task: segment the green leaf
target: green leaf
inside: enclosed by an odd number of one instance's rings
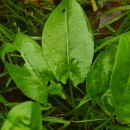
[[[67,79],[71,80],[74,86],[77,86],[77,84],[82,83],[84,80],[92,62],[94,48],[93,47],[94,41],[93,43],[93,38],[90,25],[88,20],[85,16],[83,11],[79,4],[74,0],[63,0],[59,6],[54,10],[48,19],[45,25],[42,38],[42,45],[44,57],[51,68],[53,72],[57,79],[58,80],[64,82],[62,83],[66,83]]]
[[[13,41],[15,37],[15,34],[7,28],[1,24],[0,25],[0,32],[6,36],[8,38]]]
[[[41,130],[42,123],[42,119],[41,110],[42,110],[41,106],[37,103],[33,103],[32,106],[31,116],[30,125],[31,130]]]
[[[118,126],[111,125],[109,126],[107,126],[106,130],[130,130],[130,128],[129,128],[126,126],[122,126],[116,125]]]
[[[91,69],[88,74],[87,79],[87,87],[88,93],[90,98],[94,104],[98,104],[101,105],[102,108],[106,110],[106,112],[112,112],[113,110],[113,105],[111,101],[111,93],[109,89],[110,78],[111,76],[114,64],[117,50],[117,44],[113,43],[106,48],[106,50],[101,53],[97,58],[93,64],[92,68]]]
[[[7,104],[5,103],[9,103],[4,97],[0,95],[0,103]]]
[[[52,95],[57,95],[61,97],[63,98],[61,99],[66,99],[66,98],[62,91],[61,85],[58,83],[56,84],[52,79],[50,82],[50,87],[49,85],[48,92]]]
[[[130,123],[130,32],[126,33],[125,33],[120,37],[118,50],[113,72],[111,78],[111,84],[110,82],[111,91],[113,99],[117,117],[121,122],[126,123]]]
[[[41,48],[36,42],[29,37],[23,34],[18,34],[15,39],[15,40],[14,44],[5,44],[2,48],[2,58],[11,77],[14,81],[20,90],[27,96],[38,102],[39,102],[45,105],[48,105],[47,99],[48,97],[48,89],[47,91],[48,86],[47,85],[49,81],[50,80],[54,79],[53,73],[51,71],[45,61],[43,55]],[[13,51],[16,50],[20,52],[25,62],[25,64],[21,67],[17,65],[12,64],[5,61],[4,56],[7,52],[11,52]],[[60,85],[59,87],[61,87]]]
[[[109,0],[98,0],[98,5],[99,3],[102,7],[104,3],[108,1]]]
[[[12,109],[11,110],[8,114],[7,118],[4,123],[1,130],[41,130],[42,126],[41,108],[41,106],[37,103],[30,101],[26,102],[20,104],[16,106]]]
[[[70,124],[70,121],[68,121],[62,118],[52,117],[43,117],[43,121],[49,121],[47,122],[57,123],[66,124]]]

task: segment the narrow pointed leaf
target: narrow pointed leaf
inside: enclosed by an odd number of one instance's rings
[[[42,124],[41,110],[41,106],[37,103],[36,103],[29,101],[27,102],[25,102],[20,104],[16,106],[12,109],[11,110],[8,114],[7,118],[4,123],[1,130],[41,130]],[[35,112],[34,110],[35,108]],[[35,123],[34,121],[35,119]],[[33,125],[32,123],[33,121]]]
[[[8,38],[13,41],[15,37],[15,34],[10,30],[1,24],[0,25],[0,32],[6,36]]]
[[[110,86],[111,86],[111,91],[114,103],[115,108],[116,110],[116,114],[119,120],[124,123],[130,123],[130,32],[123,34],[120,39],[119,44],[118,50],[113,72],[112,74]]]
[[[114,64],[117,50],[117,44],[113,43],[107,47],[105,51],[100,54],[95,61],[91,69],[88,74],[87,79],[87,89],[89,96],[94,104],[98,104],[108,112],[112,112],[113,110],[113,105],[111,101],[111,93],[109,89],[110,78],[111,76]]]
[[[93,39],[91,30],[90,25],[88,20],[85,16],[83,11],[79,4],[74,0],[63,0],[59,6],[54,10],[48,19],[45,25],[42,38],[42,44],[44,57],[54,73],[54,74],[58,80],[64,82],[62,83],[66,83],[67,79],[69,78],[72,82],[74,86],[77,86],[77,84],[83,82],[90,66],[92,61],[93,53]]]
[[[66,120],[62,118],[54,117],[43,117],[43,121],[46,121],[56,123],[66,124],[70,124],[70,121]]]
[[[0,103],[7,104],[5,103],[9,103],[4,97],[0,95]]]
[[[49,81],[50,80],[54,79],[54,77],[51,71],[45,61],[43,55],[41,48],[36,42],[29,37],[23,34],[18,34],[16,37],[14,44],[6,44],[4,48],[3,46],[2,53],[2,58],[11,77],[22,92],[27,96],[38,102],[39,102],[45,105],[48,105],[47,98],[48,98],[47,85]],[[9,63],[6,62],[4,58],[4,56],[7,52],[11,52],[13,51],[16,50],[20,52],[23,59],[24,59],[25,63],[22,67]]]

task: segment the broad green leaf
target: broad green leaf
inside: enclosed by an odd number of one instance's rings
[[[109,85],[110,79],[114,64],[117,50],[117,44],[113,43],[106,48],[106,50],[101,53],[97,58],[93,64],[92,68],[91,69],[88,74],[87,79],[87,90],[90,98],[94,104],[98,104],[102,107],[108,112],[114,111],[113,110],[113,106],[111,100],[111,93],[109,89]]]
[[[119,45],[117,53],[117,55],[115,63],[113,72],[111,78],[111,84],[110,82],[111,91],[113,99],[117,117],[121,122],[126,123],[130,123],[130,32],[129,32],[122,35],[119,41]]]
[[[41,106],[37,103],[30,101],[26,102],[20,104],[16,106],[12,109],[10,111],[8,114],[7,118],[4,123],[1,130],[41,130],[42,126],[41,108]]]
[[[54,79],[54,77],[45,60],[44,59],[41,48],[36,42],[29,37],[23,34],[18,34],[15,39],[15,42],[12,44],[5,44],[5,45],[2,50],[2,58],[11,77],[22,92],[27,96],[31,98],[36,101],[37,101],[45,105],[48,105],[47,99],[48,97],[48,90],[47,90],[49,86],[47,86],[47,85],[49,81],[50,80]],[[4,56],[7,52],[11,52],[13,51],[16,50],[20,52],[23,59],[24,59],[25,63],[22,67],[9,63],[6,62],[4,58]],[[56,88],[54,87],[53,87],[54,89]],[[59,89],[62,90],[62,89],[63,88]],[[61,87],[60,85],[59,87]],[[62,91],[61,92],[62,94]],[[63,94],[62,95],[63,97]]]
[[[43,53],[46,60],[48,64],[51,68],[53,72],[57,79],[58,80],[64,82],[62,83],[66,83],[67,79],[71,80],[74,86],[84,81],[85,78],[90,66],[92,62],[93,52],[94,51],[93,47],[94,41],[93,43],[93,38],[89,22],[87,18],[86,18],[82,9],[78,3],[74,0],[63,0],[59,6],[54,10],[48,19],[46,23],[43,31],[42,42]]]

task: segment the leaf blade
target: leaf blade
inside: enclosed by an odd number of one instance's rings
[[[45,25],[45,27],[43,33],[42,42],[43,54],[49,65],[52,69],[56,78],[66,84],[66,80],[69,78],[72,82],[74,86],[77,86],[77,84],[83,82],[87,73],[92,61],[93,53],[93,40],[91,31],[89,23],[84,16],[83,10],[81,8],[77,3],[75,0],[63,0],[59,6],[55,9],[48,19]]]
[[[34,106],[38,108],[41,107],[39,104],[31,101],[27,101],[27,102],[22,103],[16,106],[12,109],[11,110],[8,114],[7,118],[4,123],[2,127],[2,130],[10,130],[10,129],[14,130],[18,129],[16,130],[31,130],[30,128],[32,128],[32,124],[30,123],[32,119],[31,119],[32,117],[32,111],[34,107]],[[37,130],[41,130],[42,120],[41,116],[39,117],[36,118],[38,119],[34,118],[36,119],[34,120],[39,120],[39,123],[37,124],[36,125]],[[41,115],[41,110],[40,109],[36,109],[36,111],[37,112],[33,113],[34,114],[38,113],[36,114]],[[33,130],[35,129],[31,129]]]
[[[86,85],[87,85],[86,89],[88,90],[88,94],[94,104],[99,104],[106,112],[111,113],[113,110],[114,109],[113,106],[111,99],[111,94],[109,85],[112,72],[115,61],[117,50],[117,44],[115,43],[111,43],[106,49],[105,51],[104,51],[100,54],[99,55],[94,62],[91,69],[90,70],[88,74],[87,79]]]
[[[122,35],[119,41],[118,53],[117,54],[116,61],[114,67],[113,73],[112,73],[110,85],[113,99],[115,108],[116,110],[116,114],[119,120],[124,123],[130,123],[130,116],[129,118],[130,112],[129,113],[130,104],[130,95],[129,97],[130,89],[130,67],[129,69],[130,63],[130,40],[129,35],[130,37],[130,32],[122,34]]]
[[[42,53],[41,47],[33,40],[30,37],[23,34],[18,34],[15,39],[15,42],[12,44],[7,44],[3,45],[1,55],[2,53],[2,59],[12,79],[13,79],[17,86],[24,94],[32,99],[45,105],[49,105],[47,101],[48,95],[48,89],[47,91],[48,86],[49,85],[47,85],[49,81],[55,79],[55,78],[52,72],[46,63],[46,62]],[[25,63],[22,67],[6,62],[4,57],[7,52],[11,52],[13,51],[16,50],[20,52],[25,62]],[[63,97],[62,91],[60,91],[60,95],[59,96]],[[62,90],[62,88],[60,85],[60,90]],[[56,82],[52,83],[55,84],[55,83]]]

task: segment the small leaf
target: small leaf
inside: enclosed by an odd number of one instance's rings
[[[57,83],[57,84],[53,81],[51,79],[50,84],[50,85],[48,89],[48,92],[53,95],[57,95],[64,99],[66,99],[66,98],[62,91],[62,86],[61,85]]]
[[[113,43],[106,48],[106,50],[99,55],[93,64],[93,65],[88,74],[87,79],[87,83],[86,81],[87,86],[87,90],[90,98],[94,104],[98,104],[102,107],[108,112],[114,111],[113,110],[113,106],[111,100],[111,94],[109,90],[109,85],[110,79],[114,64],[117,50],[117,44]]]
[[[91,64],[92,62],[94,47],[93,49],[94,43],[90,25],[88,20],[85,16],[83,11],[79,4],[74,0],[63,0],[59,6],[54,10],[48,19],[45,25],[42,38],[42,45],[44,57],[51,68],[53,72],[57,79],[58,80],[64,82],[62,83],[66,83],[67,79],[71,80],[74,86],[77,86],[77,84],[82,83],[84,80]]]
[[[6,44],[1,48],[3,48],[1,53],[3,61],[11,77],[14,81],[18,87],[24,94],[32,99],[45,105],[48,105],[47,99],[48,97],[47,84],[49,81],[50,80],[54,79],[53,73],[52,72],[49,68],[44,59],[41,48],[36,42],[29,37],[23,34],[18,34],[15,39],[15,42],[12,44]],[[4,56],[7,52],[11,52],[13,51],[16,50],[20,52],[25,62],[25,64],[21,67],[17,65],[12,64],[5,61]],[[63,92],[60,92],[60,96],[61,94]]]
[[[118,50],[113,72],[111,78],[111,84],[110,82],[111,91],[114,103],[114,104],[116,111],[117,118],[123,123],[130,123],[130,32],[126,33],[125,33],[120,37]]]
[[[8,114],[7,118],[4,123],[1,130],[41,130],[42,124],[41,110],[41,106],[37,103],[31,102],[33,101],[27,101],[29,102],[25,102],[20,104],[16,106],[12,109],[11,110]],[[33,125],[32,123],[33,121]]]

